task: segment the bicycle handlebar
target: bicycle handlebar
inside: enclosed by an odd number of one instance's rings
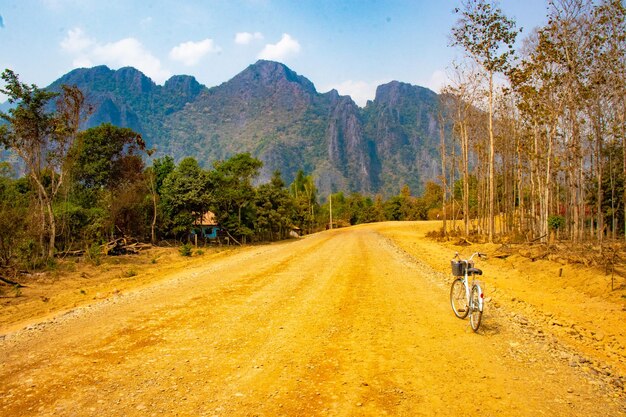
[[[477,256],[482,259],[488,259],[487,254],[479,252],[476,252],[472,254],[469,259],[465,260],[467,261],[471,261],[474,256]],[[462,261],[463,261],[460,257],[459,253],[457,251],[453,259],[456,258]]]

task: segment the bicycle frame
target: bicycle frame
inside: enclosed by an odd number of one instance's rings
[[[477,255],[482,258],[486,256],[482,253],[476,252],[467,260],[461,259],[457,251],[453,260],[458,258],[458,262],[452,264],[453,275],[456,277],[455,282],[461,281],[464,288],[466,306],[466,310],[458,310],[453,300],[454,282],[451,291],[451,300],[453,309],[458,318],[464,318],[470,313],[470,325],[475,332],[477,331],[481,320],[484,304],[484,294],[481,286],[474,278],[474,274],[481,274],[481,271],[473,267],[472,259]],[[462,270],[463,274],[460,274],[459,264],[463,265]],[[472,275],[472,282],[469,281],[469,275]]]
[[[466,295],[466,299],[469,300],[469,305],[470,311],[476,308],[482,312],[483,310],[483,301],[484,295],[482,289],[479,284],[475,282],[474,275],[472,273],[472,281],[470,285],[468,271],[469,268],[465,268],[465,272],[463,278],[463,282],[465,290]],[[474,301],[470,294],[471,289],[475,287],[479,288],[478,289],[479,295],[478,302],[478,306],[474,306]]]

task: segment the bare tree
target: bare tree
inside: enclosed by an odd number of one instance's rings
[[[589,29],[593,31],[595,49],[596,53],[592,62],[592,86],[594,87],[596,116],[603,118],[602,122],[596,121],[597,130],[605,130],[602,132],[598,131],[599,141],[605,135],[613,145],[621,142],[622,152],[622,181],[626,176],[626,7],[622,0],[604,0],[594,9],[592,24]],[[600,165],[597,180],[599,194],[601,192],[602,178],[603,171]],[[626,240],[626,210],[623,210],[624,237]],[[606,162],[611,173],[613,173],[611,160]],[[598,194],[598,210],[601,210],[601,196]],[[613,233],[616,232],[616,223],[613,219],[612,225]],[[611,189],[614,190],[614,177],[611,177]],[[624,187],[623,202],[626,202],[626,187]],[[611,212],[614,219],[616,209],[613,205]],[[601,153],[601,149],[597,149],[597,153]],[[610,204],[614,204],[614,197]]]
[[[462,46],[466,51],[483,69],[487,75],[488,85],[489,145],[488,177],[489,201],[489,224],[488,229],[489,241],[492,242],[495,228],[495,176],[494,172],[495,154],[493,119],[493,105],[494,75],[507,70],[509,66],[509,60],[514,53],[513,46],[518,32],[515,27],[515,22],[507,18],[497,6],[495,2],[484,0],[464,0],[461,8],[454,11],[462,16],[452,30],[453,44]]]
[[[460,169],[462,178],[463,188],[463,196],[464,232],[466,236],[469,235],[470,215],[470,206],[469,202],[470,192],[470,130],[472,126],[471,121],[478,99],[481,76],[474,71],[472,66],[456,64],[450,77],[451,79],[450,85],[446,86],[442,91],[442,95],[447,96],[446,103],[448,107],[448,113],[452,115],[454,121],[453,128],[453,134],[459,138],[461,151]]]
[[[7,86],[0,91],[8,96],[10,102],[17,105],[8,114],[0,113],[0,117],[9,123],[0,127],[0,143],[17,154],[24,162],[30,178],[36,186],[44,215],[44,222],[47,226],[48,240],[47,257],[54,256],[56,233],[56,224],[53,208],[53,203],[65,180],[69,167],[70,159],[68,155],[76,137],[84,110],[84,96],[77,87],[63,86],[61,94],[45,91],[34,85],[28,85],[20,82],[17,74],[7,69],[1,75]],[[47,111],[48,104],[54,97],[58,97],[56,114]]]
[[[531,213],[539,213],[539,218],[534,227],[535,233],[544,240],[549,236],[548,219],[550,211],[550,197],[553,184],[551,180],[554,163],[554,156],[559,122],[563,113],[564,103],[561,99],[562,85],[562,77],[555,69],[552,58],[554,53],[552,45],[540,30],[529,41],[527,56],[509,73],[512,86],[517,95],[517,104],[525,126],[525,131],[531,144],[529,151],[531,187]],[[534,207],[538,201],[538,208]]]

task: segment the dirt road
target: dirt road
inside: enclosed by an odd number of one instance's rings
[[[178,272],[153,285],[112,297],[0,338],[0,416],[8,416],[376,416],[470,416],[625,416],[624,392],[605,382],[606,378],[576,365],[576,353],[561,345],[550,333],[531,334],[513,318],[514,312],[494,298],[489,300],[480,334],[473,334],[467,322],[454,317],[448,303],[450,276],[432,269],[422,260],[399,247],[375,227],[367,226],[325,232],[282,244],[246,248],[206,264]]]

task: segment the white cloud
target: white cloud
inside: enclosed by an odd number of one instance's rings
[[[169,71],[161,66],[161,62],[136,39],[131,37],[108,43],[100,43],[90,38],[80,29],[76,28],[69,31],[61,43],[61,48],[74,56],[73,65],[77,67],[89,67],[102,64],[106,65],[114,69],[127,66],[135,67],[156,82],[161,83],[168,79],[171,75]]]
[[[69,30],[67,36],[61,41],[61,45],[62,49],[70,53],[79,53],[81,52],[95,43],[95,41],[87,37],[84,32],[81,28],[75,28]]]
[[[174,60],[179,61],[188,66],[192,66],[197,64],[201,58],[210,53],[217,53],[221,52],[221,48],[215,44],[212,39],[207,39],[197,42],[188,41],[180,44],[172,49],[169,54],[169,57]]]
[[[92,52],[93,58],[97,61],[107,64],[114,67],[132,66],[138,69],[158,83],[163,82],[171,76],[170,72],[162,68],[160,61],[155,57],[135,38],[126,38],[119,41],[96,46]]]
[[[247,32],[240,32],[235,35],[235,43],[241,45],[246,45],[250,44],[253,40],[261,40],[264,38],[263,37],[262,33],[258,32],[253,33]]]
[[[365,106],[368,100],[372,100],[375,98],[376,88],[380,85],[385,83],[384,81],[372,82],[358,81],[348,80],[339,84],[333,85],[329,89],[335,88],[338,91],[340,95],[349,95],[355,102],[355,103],[361,107]]]
[[[84,56],[76,57],[73,61],[73,66],[76,68],[89,68],[94,66],[93,63],[88,57]]]
[[[428,81],[426,86],[435,92],[440,93],[442,88],[448,83],[448,78],[445,71],[441,70],[436,70],[431,76],[429,81]]]
[[[267,44],[258,56],[259,59],[263,59],[281,61],[292,55],[299,54],[301,47],[298,41],[290,36],[291,35],[285,33],[277,44]]]

